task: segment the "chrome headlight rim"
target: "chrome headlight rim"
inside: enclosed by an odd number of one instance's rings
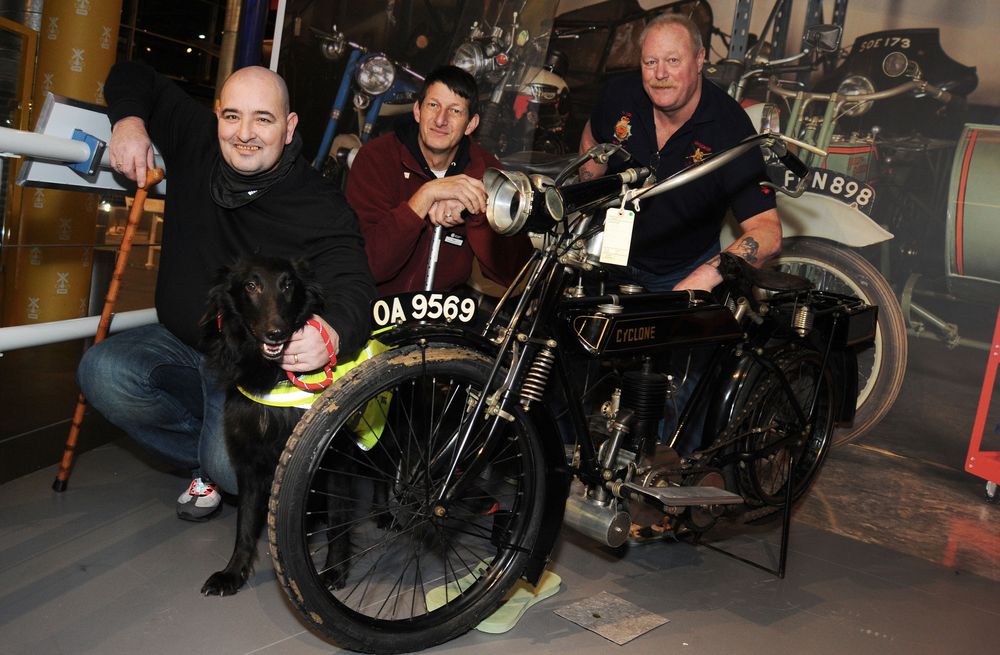
[[[488,196],[486,215],[490,228],[502,236],[517,234],[526,225],[533,199],[533,189],[529,177],[520,171],[506,171],[489,167],[484,174],[483,180]]]
[[[759,132],[763,132],[781,133],[780,118],[780,107],[773,103],[764,103],[762,110],[759,128]]]
[[[529,175],[523,172],[488,168],[484,174],[483,181],[488,195],[486,215],[488,224],[498,234],[506,237],[526,230],[530,232],[544,232],[550,230],[563,218],[564,208],[560,194],[553,186],[551,178],[538,174]]]
[[[479,77],[486,67],[486,55],[484,49],[481,44],[473,41],[465,41],[456,50],[451,60],[451,64],[464,70],[474,77]]]
[[[905,53],[898,51],[892,51],[883,58],[882,65],[882,71],[887,77],[894,78],[904,75],[910,67],[910,62]]]
[[[395,80],[396,74],[396,67],[389,58],[381,54],[374,54],[366,57],[358,67],[355,78],[358,85],[363,91],[371,96],[377,96],[385,93],[390,89]]]
[[[875,87],[872,81],[868,78],[862,75],[851,75],[844,78],[841,82],[837,89],[837,94],[849,99],[851,96],[864,95],[870,94],[875,92]],[[861,116],[871,109],[873,102],[869,101],[857,104],[846,110],[845,114],[852,117]]]

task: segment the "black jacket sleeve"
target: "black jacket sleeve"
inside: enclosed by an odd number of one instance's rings
[[[322,215],[325,223],[325,236],[311,244],[309,259],[324,290],[325,303],[323,317],[337,332],[341,338],[339,360],[349,360],[369,339],[371,328],[371,305],[377,293],[358,225],[358,219],[341,194],[331,189],[326,199],[327,211]]]
[[[147,65],[139,62],[120,62],[113,66],[106,81],[104,93],[108,106],[108,115],[112,126],[119,120],[128,116],[137,116],[144,121],[148,132],[159,153],[169,162],[175,154],[190,146],[195,128],[200,128],[198,132],[208,129],[214,131],[214,115],[209,108],[191,97],[173,82]]]

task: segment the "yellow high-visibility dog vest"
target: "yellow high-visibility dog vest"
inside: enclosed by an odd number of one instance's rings
[[[249,392],[241,386],[236,387],[244,396],[254,401],[268,406],[292,408],[309,409],[321,393],[321,390],[311,391],[301,389],[292,384],[288,379],[282,379],[272,390],[260,395]],[[358,446],[367,451],[376,444],[384,429],[388,409],[392,396],[391,392],[386,391],[369,401],[357,424],[351,428],[358,435]],[[389,349],[390,348],[372,338],[353,360],[339,361],[332,371],[332,378],[334,382],[362,363]],[[320,371],[299,377],[304,382],[320,383],[326,379],[326,372]]]

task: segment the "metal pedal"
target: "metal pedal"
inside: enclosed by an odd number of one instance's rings
[[[654,500],[666,506],[676,507],[682,506],[725,505],[740,504],[744,502],[743,498],[738,494],[712,486],[687,486],[645,487],[630,482],[624,484],[623,487],[648,499]]]

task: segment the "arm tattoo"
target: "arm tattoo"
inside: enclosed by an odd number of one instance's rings
[[[751,264],[757,263],[757,253],[759,249],[759,245],[754,238],[750,236],[747,236],[738,242],[736,250],[736,254]]]
[[[581,169],[578,175],[579,181],[583,182],[594,178],[594,174],[590,170]]]

